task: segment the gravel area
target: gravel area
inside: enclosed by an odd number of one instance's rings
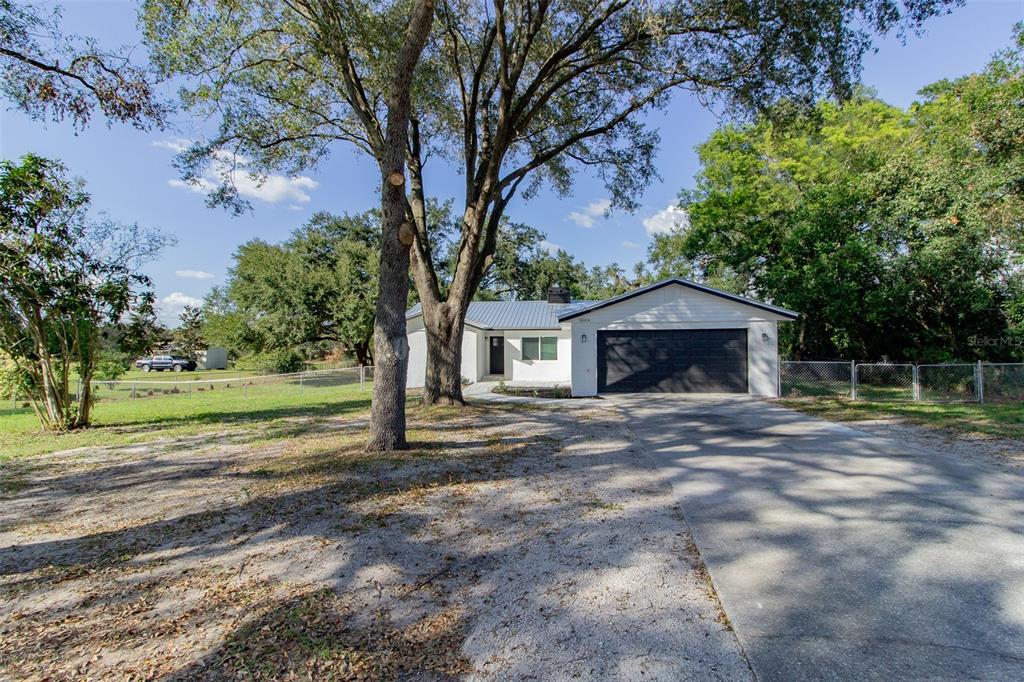
[[[261,443],[258,428],[247,434],[212,434],[127,447],[92,448],[21,460],[10,467],[0,498],[0,669],[15,679],[125,678],[208,679],[311,677],[322,679],[749,679],[751,674],[672,494],[630,435],[618,412],[590,402],[568,401],[549,404],[478,404],[464,410],[414,410],[410,420],[413,451],[383,458],[362,453],[365,423],[355,418],[310,426],[296,419],[294,438]]]

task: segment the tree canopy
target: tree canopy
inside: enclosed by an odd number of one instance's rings
[[[271,244],[258,239],[247,242],[236,251],[225,289],[215,290],[207,299],[204,313],[206,334],[213,343],[222,343],[230,349],[255,351],[289,349],[325,341],[339,344],[362,364],[369,364],[377,288],[379,249],[379,214],[374,210],[362,214],[337,216],[319,212],[281,244]]]
[[[1011,354],[1015,345],[978,345],[977,338],[998,339],[1021,333],[1021,240],[1024,233],[1024,134],[1022,31],[1018,26],[1017,47],[999,54],[982,73],[934,84],[921,91],[922,99],[905,112],[862,92],[844,105],[822,101],[810,114],[781,125],[766,116],[751,124],[723,127],[698,149],[702,165],[695,188],[681,196],[690,218],[688,228],[656,238],[649,255],[660,274],[689,274],[732,290],[764,298],[803,313],[785,341],[794,357],[839,357],[944,360]]]
[[[141,129],[165,125],[170,106],[157,98],[149,73],[131,61],[131,47],[100,48],[94,39],[62,31],[60,7],[56,7],[47,12],[34,4],[12,0],[0,0],[0,90],[18,108],[37,120],[64,120],[70,118],[74,126],[81,128],[87,124],[97,108],[110,121],[130,123]]]
[[[202,353],[207,347],[207,343],[202,331],[202,312],[199,306],[186,305],[179,316],[179,326],[174,330],[173,339],[177,351],[186,357],[198,361]]]

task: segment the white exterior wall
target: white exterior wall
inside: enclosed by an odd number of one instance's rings
[[[778,397],[779,371],[777,321],[752,321],[748,325],[748,386],[750,395],[766,397]],[[763,335],[768,336],[765,342]]]
[[[407,334],[409,353],[407,371],[407,388],[413,388],[423,387],[425,381],[426,349],[426,335],[421,316],[407,321]]]
[[[476,375],[470,378],[475,382],[490,372],[488,365],[489,361],[487,332],[480,330],[475,332],[476,342],[476,356],[477,360],[476,371]]]
[[[577,396],[597,395],[597,330],[683,329],[711,329],[744,328],[748,330],[747,358],[748,362],[748,386],[751,396],[777,396],[778,369],[777,322],[789,318],[674,283],[570,320],[572,355],[573,359],[571,376],[573,394]],[[766,343],[762,338],[762,334],[769,335]]]
[[[426,335],[421,315],[407,322],[407,334],[409,349],[409,357],[407,373],[407,387],[411,388],[422,387],[425,382],[426,350]],[[461,374],[472,382],[478,381],[482,375],[480,369],[482,365],[481,357],[483,350],[483,333],[475,328],[465,326],[462,343]]]
[[[561,382],[568,385],[572,378],[572,345],[569,328],[566,324],[561,330],[508,330],[500,333],[504,336],[505,360],[505,378],[509,381],[528,381]],[[557,360],[522,360],[522,337],[557,336]],[[500,332],[490,332],[495,336]]]

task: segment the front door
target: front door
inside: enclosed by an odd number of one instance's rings
[[[489,342],[489,373],[496,375],[504,375],[504,341],[502,336],[491,336]]]

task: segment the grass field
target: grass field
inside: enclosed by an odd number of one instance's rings
[[[811,400],[797,400],[785,399],[778,402],[784,406],[826,419],[837,421],[853,421],[892,418],[897,418],[915,424],[995,437],[1024,438],[1024,403],[984,404],[970,403],[878,402],[857,401],[829,398],[820,398]]]
[[[368,382],[362,390],[358,384],[338,385],[318,385],[276,382],[272,384],[258,384],[242,389],[241,384],[229,389],[206,390],[168,395],[160,394],[132,399],[104,400],[102,387],[93,412],[94,427],[69,433],[57,434],[42,431],[32,410],[24,407],[0,409],[0,462],[15,457],[93,445],[128,445],[166,436],[175,436],[206,432],[244,429],[254,422],[260,422],[268,439],[287,436],[290,422],[298,418],[314,419],[366,410],[370,404],[371,387]]]
[[[190,372],[152,371],[148,373],[133,368],[124,374],[119,380],[124,381],[184,381],[197,380],[228,379],[249,376],[255,376],[263,373],[252,370],[227,369],[223,370],[205,370],[199,369]]]

